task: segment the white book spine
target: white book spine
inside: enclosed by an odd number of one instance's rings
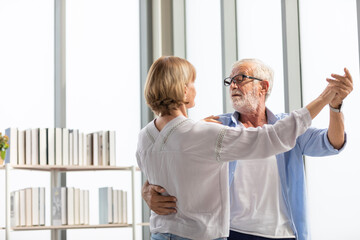
[[[74,165],[73,152],[73,133],[72,130],[69,134],[69,163],[72,167]]]
[[[48,128],[47,131],[47,137],[48,155],[48,165],[52,166],[55,165],[55,129],[53,128]]]
[[[31,143],[32,143],[31,134],[31,129],[27,129],[25,135],[26,133],[25,145],[26,151],[26,155],[25,159],[26,165],[31,165],[32,163],[32,156],[31,152],[32,148]]]
[[[103,132],[101,131],[97,133],[98,139],[98,162],[99,166],[102,166],[103,164],[103,141],[102,143],[103,137]]]
[[[80,189],[76,188],[75,187],[74,198],[74,221],[75,225],[79,225],[80,223]]]
[[[35,129],[31,129],[31,152],[32,158],[31,156],[32,164],[33,165],[39,165],[39,156],[38,152],[39,148],[38,144],[39,138],[39,131],[36,127]]]
[[[62,131],[63,134],[62,139],[63,144],[62,146],[63,150],[62,155],[63,153],[63,165],[65,166],[69,165],[69,130],[67,128],[63,128]]]
[[[39,188],[39,224],[40,226],[44,226],[45,224],[45,189],[46,188],[43,187]]]
[[[18,132],[18,164],[21,165],[25,165],[25,131],[23,130]]]
[[[21,189],[20,191],[19,189],[19,197],[20,205],[19,203],[20,213],[20,226],[26,226],[26,198],[25,189]]]
[[[79,130],[73,130],[73,155],[74,165],[79,165]]]
[[[15,191],[14,198],[14,205],[15,221],[15,226],[20,226],[20,191]]]
[[[86,137],[86,161],[88,162],[86,162],[88,166],[93,165],[93,158],[92,153],[93,155],[92,146],[93,146],[92,142],[92,138],[93,138],[92,134],[87,134]]]
[[[118,201],[119,199],[119,221],[120,223],[124,223],[125,222],[123,216],[123,207],[124,209],[123,202],[123,192],[125,191],[121,190],[120,190],[118,194],[119,194],[118,199],[119,197]]]
[[[90,223],[89,218],[89,190],[85,190],[85,195],[84,200],[85,198],[84,209],[84,223],[88,225]]]
[[[93,165],[95,166],[99,166],[99,150],[98,135],[97,133],[93,133],[92,141],[93,143],[92,149],[93,151]]]
[[[67,190],[67,209],[68,225],[74,225],[75,221],[74,214],[75,214],[74,209],[74,189],[73,187],[69,187]]]
[[[127,193],[125,190],[123,196],[124,196],[124,200],[123,198],[124,204],[123,204],[124,206],[123,212],[124,214],[124,218],[123,216],[124,220],[124,224],[125,223],[127,224],[128,222],[127,215],[128,217],[127,211],[128,207],[127,206]]]
[[[61,223],[62,225],[66,225],[68,220],[67,215],[67,210],[68,212],[67,205],[67,188],[65,187],[61,187]]]
[[[31,204],[32,206],[32,225],[34,226],[38,226],[39,224],[39,188],[32,188],[32,194],[31,192],[32,198]]]
[[[16,128],[9,128],[5,130],[5,135],[7,135],[9,139],[9,147],[6,151],[5,159],[5,163],[9,163],[12,165],[17,165],[18,163],[17,155],[18,139],[18,129]]]
[[[109,153],[110,157],[109,158],[111,167],[112,166],[116,166],[116,135],[115,131],[109,131]]]
[[[79,216],[80,220],[79,219],[81,225],[85,224],[84,211],[85,213],[84,209],[85,205],[85,190],[80,190],[80,194],[79,201],[80,199],[79,203],[80,202],[79,206],[80,214]]]
[[[80,166],[84,166],[84,162],[83,155],[84,157],[83,150],[83,145],[84,135],[83,133],[79,133],[79,164]]]
[[[62,129],[60,128],[56,128],[55,131],[55,165],[60,166],[62,165]]]
[[[45,128],[41,128],[40,130],[39,128],[39,161],[40,165],[44,165],[43,166],[47,165],[47,133]]]
[[[25,195],[26,207],[25,205],[26,215],[25,219],[26,223],[26,226],[32,226],[32,189],[30,188],[26,188],[25,191]]]
[[[16,215],[15,210],[15,192],[11,192],[10,195],[10,224],[13,228],[16,224],[15,223],[15,213]]]
[[[119,204],[118,197],[118,190],[113,190],[113,223],[119,223],[119,219],[118,210],[119,207],[118,202]]]

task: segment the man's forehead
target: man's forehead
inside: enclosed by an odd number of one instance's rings
[[[238,67],[233,68],[232,72],[232,76],[234,76],[238,74],[251,74],[253,70],[252,69],[252,64],[250,63],[243,63],[237,66]]]

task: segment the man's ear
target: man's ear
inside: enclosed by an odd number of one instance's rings
[[[268,92],[269,88],[269,82],[266,80],[264,80],[260,82],[262,87],[261,91],[265,96],[267,92]]]

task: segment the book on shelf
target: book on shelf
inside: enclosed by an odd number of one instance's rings
[[[98,133],[93,133],[92,136],[93,134],[92,141],[92,145],[93,143],[92,148],[93,153],[92,155],[93,159],[92,159],[94,167],[95,166],[99,166],[99,144]]]
[[[10,195],[10,220],[11,226],[16,226],[15,221],[15,192],[11,192]]]
[[[18,133],[18,164],[21,165],[25,165],[25,134],[25,130],[19,130]]]
[[[80,190],[79,188],[75,188],[74,191],[74,223],[75,225],[79,225],[80,223]]]
[[[26,210],[25,216],[25,220],[26,226],[32,226],[32,189],[30,188],[26,188],[25,191],[25,212]]]
[[[31,141],[32,143],[31,138],[32,140],[31,135],[32,132],[31,129],[26,129],[25,136],[25,147],[26,151],[25,156],[25,161],[26,165],[32,165],[32,154],[31,152],[32,150]]]
[[[39,146],[38,144],[39,136],[38,137],[39,132],[37,128],[33,128],[35,129],[31,129],[31,164],[34,165],[39,165],[39,156],[38,152]]]
[[[79,130],[75,129],[71,131],[73,131],[73,154],[72,152],[73,156],[73,165],[77,166],[78,164],[79,166],[79,152],[78,154],[79,150]]]
[[[89,216],[89,190],[84,190],[84,224],[88,224],[87,225],[90,223],[89,218],[90,214]]]
[[[73,132],[70,131],[69,134],[69,163],[72,167],[74,165],[73,154]]]
[[[53,128],[47,128],[47,153],[48,165],[53,166],[55,165],[55,129]]]
[[[120,223],[119,212],[119,200],[118,195],[119,197],[119,190],[115,190],[114,188],[113,193],[113,222],[116,223]]]
[[[39,212],[39,224],[40,226],[44,226],[45,224],[45,189],[44,187],[40,187],[39,190],[39,206],[38,204]]]
[[[9,136],[8,137],[8,142],[9,146],[7,150],[6,148],[5,163],[9,163],[12,165],[17,165],[18,163],[18,158],[17,154],[18,148],[17,150],[18,140],[18,129],[16,128],[7,128],[5,131],[5,135]]]
[[[55,128],[55,165],[57,166],[61,166],[62,164],[62,128]]]
[[[83,145],[84,135],[83,133],[79,133],[79,164],[80,166],[84,166],[85,165],[84,162],[83,155],[84,157],[83,150]]]
[[[47,165],[48,164],[47,155],[47,130],[44,128],[40,128],[39,131],[39,139],[38,143],[39,149],[39,164],[43,166]]]
[[[25,189],[21,189],[20,191],[19,189],[19,204],[20,220],[20,226],[26,226],[26,198]]]
[[[32,222],[31,222],[33,226],[35,226],[39,225],[39,209],[40,211],[39,204],[39,188],[31,188],[31,193],[32,199],[31,203],[32,209],[31,214],[32,218]]]
[[[115,131],[109,131],[108,133],[108,137],[109,141],[108,145],[109,151],[108,149],[109,157],[109,162],[110,166],[116,166],[116,140],[115,142],[116,135]]]
[[[124,223],[122,212],[123,212],[123,190],[117,190],[118,198],[118,211],[119,223]]]
[[[85,207],[84,209],[85,205],[85,190],[80,190],[79,195],[79,224],[85,224],[85,218],[84,220],[85,214]]]
[[[99,224],[106,224],[113,223],[113,209],[112,205],[113,198],[112,196],[113,192],[113,188],[111,187],[102,187],[104,188],[99,188]]]
[[[123,215],[123,223],[127,223],[128,222],[127,219],[127,192],[125,191],[123,191],[123,200],[122,198],[123,207],[122,211]]]
[[[54,187],[52,191],[52,225],[55,226],[66,225],[67,223],[67,191],[66,187]]]
[[[74,225],[75,223],[75,212],[74,207],[75,209],[75,205],[74,201],[75,201],[74,197],[75,191],[73,187],[68,187],[67,190],[67,219],[68,225]]]
[[[102,166],[107,166],[109,165],[108,142],[108,131],[102,131],[98,132],[98,142],[99,160],[99,165]]]
[[[63,128],[62,131],[63,135],[62,136],[62,149],[63,149],[62,153],[63,165],[66,166],[70,165],[69,154],[69,130],[67,128]]]

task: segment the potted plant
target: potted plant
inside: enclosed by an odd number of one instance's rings
[[[0,165],[3,165],[5,158],[6,153],[6,149],[9,147],[8,140],[8,136],[4,135],[3,137],[1,131],[0,133]]]

